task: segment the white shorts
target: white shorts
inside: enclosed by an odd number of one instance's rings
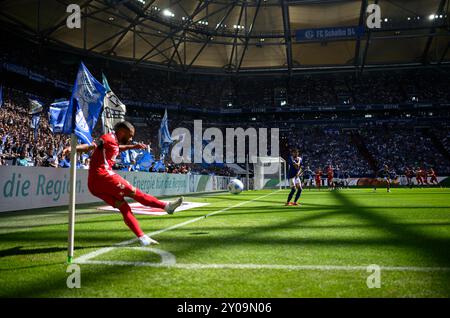
[[[289,181],[290,187],[295,187],[296,185],[300,185],[298,186],[302,187],[302,183],[300,177],[293,177],[295,178],[290,178]]]

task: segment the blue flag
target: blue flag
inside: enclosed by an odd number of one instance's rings
[[[63,131],[63,130],[66,114],[69,107],[69,101],[61,101],[59,102],[55,102],[50,105],[49,111],[48,116],[49,114],[49,120],[50,130],[55,134],[64,132]]]
[[[63,130],[63,134],[70,134],[74,131],[77,136],[83,143],[90,144],[92,143],[92,132],[96,124],[101,112],[106,91],[102,84],[95,79],[83,63],[81,63],[73,89],[67,113],[65,119]],[[73,120],[73,113],[75,113],[75,120]],[[73,121],[75,121],[75,127],[73,127]]]
[[[163,161],[161,160],[158,161],[157,160],[153,169],[156,171],[165,172],[165,166]]]
[[[173,142],[174,141],[171,137],[168,126],[168,121],[167,108],[161,122],[159,131],[158,135],[159,139],[159,144],[161,151],[161,156],[164,157],[168,152],[170,146]]]
[[[146,151],[143,151],[143,155],[139,157],[136,161],[136,165],[138,168],[138,170],[145,171],[149,171],[149,170],[151,166],[154,161],[154,157],[153,156],[150,152]]]
[[[123,165],[127,165],[127,166],[131,164],[130,155],[130,151],[128,150],[124,151],[122,151],[121,154],[122,163]]]

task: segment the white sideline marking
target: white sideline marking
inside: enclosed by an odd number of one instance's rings
[[[269,269],[298,271],[305,270],[334,271],[366,271],[368,266],[350,266],[328,265],[285,265],[263,264],[194,264],[196,263],[188,264],[189,263],[183,264],[180,263],[170,264],[143,262],[115,261],[104,261],[88,260],[81,262],[76,262],[83,264],[109,265],[118,266],[128,266],[170,268],[196,270],[209,269],[250,269],[254,270]],[[422,272],[450,271],[450,268],[446,267],[424,267],[394,266],[387,266],[385,267],[381,267],[381,270],[386,271],[399,271]]]
[[[171,226],[167,228],[152,232],[146,235],[152,236],[172,230],[201,220],[210,216],[217,214],[222,213],[229,210],[257,200],[261,199],[278,192],[282,190],[277,190],[271,193],[252,199],[253,200],[244,201],[235,205],[216,211],[210,213],[203,216],[199,217]],[[87,261],[98,256],[111,251],[119,247],[123,247],[129,245],[138,241],[138,238],[133,239],[129,240],[118,243],[111,247],[102,248],[87,254],[81,256],[77,258],[72,262],[76,263],[83,263],[87,264]]]

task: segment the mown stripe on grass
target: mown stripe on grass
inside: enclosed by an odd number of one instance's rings
[[[188,263],[184,264],[180,263],[173,264],[144,262],[118,261],[110,261],[104,260],[100,261],[92,260],[87,260],[76,263],[83,264],[119,266],[130,266],[147,267],[170,268],[195,270],[210,269],[242,269],[259,270],[263,269],[276,270],[290,270],[297,271],[308,270],[331,271],[368,271],[368,266],[353,266],[331,265],[288,265],[266,264],[204,264]],[[380,266],[380,271],[396,271],[419,272],[446,272],[450,271],[450,267],[425,267],[403,266]]]

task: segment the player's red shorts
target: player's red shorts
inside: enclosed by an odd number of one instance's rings
[[[438,184],[438,181],[436,177],[437,176],[431,176],[430,182],[433,183],[433,182],[437,182]]]
[[[88,181],[88,187],[90,192],[95,196],[100,198],[110,205],[115,206],[116,201],[123,201],[125,196],[128,196],[137,190],[132,185],[121,176],[115,173],[111,172],[111,174],[101,175],[89,176]]]
[[[329,177],[327,178],[328,184],[331,184],[333,181],[333,177]]]
[[[315,180],[316,185],[319,186],[321,185],[321,179],[317,178]]]

